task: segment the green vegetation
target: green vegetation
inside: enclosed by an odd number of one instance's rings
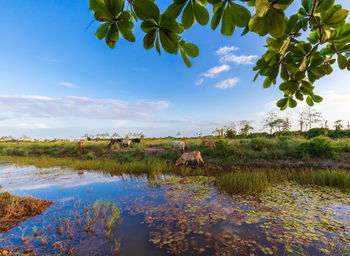
[[[257,72],[254,81],[260,76],[265,77],[263,87],[268,88],[280,78],[282,82],[278,87],[283,93],[283,98],[276,103],[282,111],[288,107],[294,108],[298,105],[296,100],[305,101],[310,106],[323,101],[322,97],[314,94],[314,82],[319,79],[333,72],[333,66],[337,60],[340,69],[350,69],[350,23],[345,23],[349,12],[333,0],[302,0],[297,12],[288,17],[284,14],[295,0],[243,0],[233,2],[226,0],[174,0],[162,14],[154,0],[90,0],[90,9],[94,14],[96,20],[103,23],[99,26],[95,34],[98,40],[104,39],[109,48],[114,48],[119,39],[119,35],[131,43],[136,41],[133,31],[135,23],[140,20],[140,26],[145,35],[143,39],[143,47],[148,50],[154,47],[161,55],[161,46],[166,53],[178,55],[179,51],[185,64],[190,68],[191,64],[189,57],[193,58],[198,56],[199,50],[196,45],[186,42],[182,34],[186,30],[190,29],[195,22],[203,26],[210,22],[211,28],[215,31],[221,22],[221,34],[225,36],[232,36],[236,28],[243,28],[242,36],[252,31],[260,36],[271,35],[266,40],[266,51],[257,62],[253,70]],[[255,8],[254,14],[242,4]],[[213,8],[211,22],[210,15],[207,7]]]
[[[298,171],[290,170],[264,170],[242,171],[225,173],[218,176],[215,182],[218,187],[230,193],[257,193],[261,192],[267,188],[272,184],[277,184],[283,182],[296,182],[303,185],[313,185],[337,188],[350,191],[350,172],[341,170],[314,170],[309,170]]]
[[[306,162],[310,159],[332,159],[349,161],[350,157],[350,139],[340,139],[332,140],[322,135],[314,137],[309,140],[302,137],[295,137],[282,135],[278,137],[258,137],[235,139],[229,139],[225,138],[221,139],[214,138],[216,146],[214,149],[203,147],[201,138],[180,139],[186,143],[186,151],[199,150],[202,154],[206,163],[218,165],[231,165],[245,163],[255,160],[263,159],[267,161],[289,160],[293,161],[302,160]],[[145,139],[143,143],[133,145],[129,148],[120,147],[119,145],[114,145],[110,150],[107,145],[108,141],[87,141],[83,150],[79,149],[75,142],[64,141],[42,142],[0,142],[0,156],[8,156],[41,157],[42,161],[46,158],[68,158],[86,160],[89,166],[94,164],[103,166],[107,169],[118,168],[125,170],[131,168],[135,165],[140,165],[147,170],[150,168],[155,169],[163,168],[168,169],[168,165],[173,164],[182,154],[178,151],[174,151],[170,143],[172,139]]]

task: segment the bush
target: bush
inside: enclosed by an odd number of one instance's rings
[[[305,132],[304,133],[304,137],[308,139],[309,139],[319,136],[327,136],[328,134],[328,129],[324,128],[313,128]]]
[[[90,152],[92,151],[88,152],[85,156],[85,159],[95,159],[95,155],[94,152]]]
[[[250,142],[250,146],[253,150],[260,151],[265,148],[267,148],[267,147],[269,143],[268,139],[264,138],[252,138]]]
[[[334,158],[335,156],[335,149],[330,139],[326,137],[322,136],[317,136],[319,137],[314,137],[309,143],[310,147],[309,148],[309,152],[312,156],[317,157],[323,157],[323,158],[327,157]]]

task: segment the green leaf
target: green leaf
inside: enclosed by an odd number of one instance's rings
[[[267,78],[265,79],[263,84],[263,88],[269,88],[271,86],[272,82],[269,77],[265,77]]]
[[[159,10],[158,6],[155,4],[154,4],[152,0],[135,0],[134,4],[133,5],[134,10],[138,18],[142,20],[149,19],[159,20],[160,11]]]
[[[192,3],[193,2],[189,1],[184,10],[181,19],[181,21],[185,29],[189,29],[193,24],[195,20],[194,17],[192,5]]]
[[[347,66],[347,58],[344,56],[340,54],[338,54],[338,64],[340,69],[345,69]]]
[[[114,48],[119,38],[119,34],[118,29],[115,23],[111,25],[105,37],[106,44],[111,48]]]
[[[344,9],[340,9],[333,13],[333,15],[331,16],[326,20],[323,22],[329,26],[334,27],[339,27],[344,24],[345,20],[348,15],[349,11]]]
[[[186,57],[186,53],[181,49],[180,50],[181,56],[184,62],[187,66],[187,67],[191,67],[191,63],[187,56]]]
[[[106,5],[111,14],[115,17],[118,17],[119,13],[122,12],[123,7],[124,3],[124,1],[122,0],[105,0]]]
[[[284,55],[288,48],[290,43],[290,39],[288,37],[288,39],[284,41],[280,49],[280,54],[283,55]]]
[[[147,33],[155,29],[156,29],[156,24],[154,22],[147,20],[143,21],[141,24],[141,28],[143,32]]]
[[[232,17],[234,17],[234,24],[238,27],[242,28],[247,26],[251,17],[251,12],[250,14],[249,10],[242,6],[231,2],[230,4],[230,8],[232,13]]]
[[[297,91],[295,95],[295,96],[298,100],[303,101],[304,99],[304,98],[303,94],[299,91]]]
[[[183,48],[186,54],[191,57],[193,58],[198,56],[199,52],[199,48],[194,44],[190,43],[185,43],[183,46]]]
[[[163,15],[165,15],[169,17],[170,18],[175,19],[180,15],[182,10],[185,5],[186,2],[184,3],[180,5],[179,5],[175,3],[172,4],[168,6],[168,7],[164,13]]]
[[[271,23],[269,32],[271,36],[275,37],[273,38],[278,38],[284,35],[286,27],[286,22],[284,18],[284,14],[283,11],[279,10],[273,8],[272,10],[271,19]]]
[[[291,82],[284,82],[280,84],[279,88],[281,91],[285,91],[289,89],[290,83]]]
[[[97,29],[95,34],[96,38],[100,40],[104,38],[105,37],[110,25],[111,24],[107,22],[103,24],[98,27],[98,29]]]
[[[306,99],[306,103],[310,106],[313,106],[314,104],[314,103],[310,96],[309,95]]]
[[[156,29],[150,31],[144,36],[143,41],[144,48],[148,50],[149,49],[153,48],[155,39],[156,37],[156,33],[157,33]]]
[[[104,0],[90,0],[89,2],[90,8],[94,13],[96,20],[101,21],[105,21],[112,20],[113,18],[113,16],[108,9],[106,5]]]
[[[209,13],[206,8],[201,5],[195,1],[193,3],[193,11],[195,19],[197,20],[200,25],[206,25],[209,21]]]
[[[133,24],[132,22],[128,22],[120,21],[119,23],[118,21],[118,26],[120,34],[124,37],[123,38],[130,42],[135,42],[135,37],[132,30]]]
[[[266,16],[265,15],[269,9],[270,8],[270,4],[265,0],[256,0],[255,5],[256,11],[256,15],[260,17]]]
[[[287,106],[288,100],[288,98],[282,98],[284,99],[280,99],[277,103],[276,105],[280,108],[282,108],[286,106]]]
[[[165,51],[171,54],[176,54],[178,51],[179,46],[178,41],[177,35],[173,32],[163,31],[165,30],[160,29],[159,32],[160,38],[160,42],[162,46]]]
[[[289,98],[288,103],[289,103],[289,107],[294,108],[297,106],[297,101],[292,98]]]
[[[214,15],[211,21],[211,27],[214,31],[216,29],[219,24],[221,19],[223,15],[223,11],[224,11],[225,6],[224,4],[219,8],[218,8],[214,14]]]
[[[223,13],[221,30],[221,34],[225,36],[232,36],[233,32],[234,32],[235,28],[233,17],[229,7],[230,6],[226,6]]]
[[[307,12],[310,12],[312,8],[313,4],[313,1],[315,0],[301,0],[302,4],[302,5]]]
[[[300,72],[301,71],[305,71],[307,67],[308,62],[308,58],[306,57],[304,57],[302,62],[300,66],[299,67]]]
[[[321,96],[313,94],[314,95],[310,95],[313,101],[317,103],[319,103],[323,101],[323,98]]]
[[[249,23],[249,27],[250,31],[253,31],[257,33],[258,35],[263,36],[264,36],[269,33],[270,25],[270,21],[271,13],[272,12],[268,11],[265,16],[261,17],[257,16],[259,15],[255,15],[250,19]]]
[[[321,0],[323,1],[319,1],[319,3],[317,5],[315,12],[317,13],[326,11],[330,9],[334,4],[335,0]]]

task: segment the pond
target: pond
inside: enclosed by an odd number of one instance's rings
[[[7,190],[18,195],[27,195],[54,201],[53,205],[42,214],[23,222],[17,227],[0,236],[0,248],[15,249],[15,252],[41,255],[271,255],[350,255],[350,195],[337,189],[321,188],[287,183],[275,185],[259,195],[231,195],[217,190],[213,183],[214,178],[201,176],[189,177],[165,176],[152,177],[142,176],[113,176],[105,173],[80,171],[58,168],[18,167],[4,163],[0,167],[0,184]]]

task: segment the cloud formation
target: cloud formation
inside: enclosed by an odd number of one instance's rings
[[[239,48],[234,46],[222,46],[224,47],[220,47],[216,52],[216,54],[221,55],[226,55],[234,51],[239,50]]]
[[[230,70],[230,67],[228,65],[224,64],[223,65],[217,66],[214,67],[209,69],[207,72],[202,74],[204,76],[210,78],[214,78],[218,76],[221,72],[224,72]]]
[[[66,87],[78,88],[75,84],[68,82],[58,82],[58,84],[63,86]]]
[[[234,46],[222,46],[224,47],[220,47],[216,52],[220,57],[219,62],[222,63],[232,63],[240,65],[247,65],[254,64],[255,60],[259,57],[256,55],[236,55],[231,52],[239,50],[239,48]]]
[[[216,84],[215,87],[215,88],[224,89],[230,88],[235,86],[240,80],[237,78],[231,78],[227,79]]]
[[[37,117],[41,118],[56,117],[79,117],[95,119],[114,120],[122,119],[135,120],[145,120],[153,117],[153,113],[163,110],[169,107],[170,103],[167,101],[141,101],[134,103],[130,103],[123,101],[112,99],[95,99],[91,98],[70,96],[58,98],[29,95],[0,95],[0,111],[4,112],[8,112],[13,115],[17,115],[25,117]]]

